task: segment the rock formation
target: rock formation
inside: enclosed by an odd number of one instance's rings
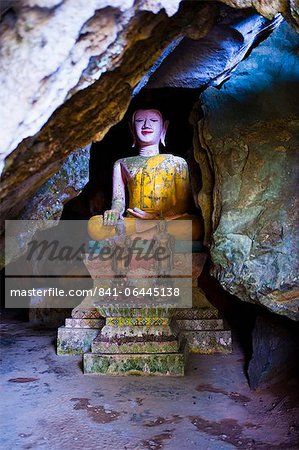
[[[296,223],[298,207],[296,196],[296,182],[298,175],[296,168],[299,131],[298,108],[299,77],[298,52],[298,36],[291,28],[284,24],[253,52],[249,58],[240,64],[231,79],[218,90],[212,87],[203,92],[201,99],[205,117],[200,124],[200,139],[203,149],[199,147],[198,152],[206,157],[210,170],[203,171],[203,178],[207,177],[206,185],[210,186],[212,176],[212,215],[207,211],[211,218],[213,274],[229,292],[246,301],[260,303],[275,312],[298,320],[298,294],[297,285],[298,261],[296,249],[298,238]],[[198,200],[205,212],[207,200],[201,193]]]

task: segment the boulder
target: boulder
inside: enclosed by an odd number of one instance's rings
[[[206,241],[211,244],[211,254],[214,265],[212,273],[226,290],[243,300],[260,304],[277,313],[298,321],[298,286],[297,282],[298,262],[296,247],[298,242],[297,213],[297,167],[299,132],[299,62],[298,51],[299,37],[288,25],[284,24],[251,53],[249,58],[241,63],[229,81],[224,84],[220,90],[211,87],[204,92],[201,99],[205,117],[200,123],[200,140],[195,157],[206,162],[203,166],[203,189],[199,196],[199,203],[202,207],[205,218],[207,232]]]

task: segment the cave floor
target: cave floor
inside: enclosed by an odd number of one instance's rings
[[[116,377],[112,378],[93,375],[85,376],[81,370],[81,356],[56,356],[55,351],[55,341],[56,329],[37,326],[11,318],[6,318],[2,324],[3,335],[2,342],[2,429],[0,444],[2,449],[99,449],[103,450],[142,449],[178,449],[182,450],[203,449],[287,449],[298,448],[298,430],[295,423],[298,416],[295,394],[299,389],[294,380],[275,385],[270,388],[253,392],[249,389],[243,368],[244,364],[243,354],[235,339],[233,353],[229,355],[194,355],[190,357],[185,377]]]

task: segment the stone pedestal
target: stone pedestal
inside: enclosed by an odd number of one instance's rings
[[[118,297],[113,299],[104,291],[104,299],[98,292],[98,297],[88,297],[76,308],[72,312],[72,317],[65,320],[65,326],[58,329],[57,351],[58,355],[83,354],[83,366],[85,374],[109,375],[160,375],[180,376],[184,375],[185,361],[189,350],[194,353],[212,353],[217,351],[226,352],[231,350],[231,340],[230,331],[224,329],[224,324],[217,311],[207,300],[204,294],[197,286],[197,281],[206,260],[206,254],[198,252],[193,247],[192,262],[183,247],[175,256],[172,276],[179,278],[185,275],[188,259],[192,266],[192,273],[188,273],[190,301],[184,302],[187,297],[183,293],[180,303],[174,302],[150,304],[145,299],[127,298],[121,301]],[[111,278],[114,279],[111,262],[87,257],[85,263],[94,281],[95,293],[101,287],[110,286]],[[151,278],[153,261],[140,261],[133,255],[130,266],[131,279],[135,278],[135,285],[142,287],[148,283],[153,289],[160,280]],[[191,305],[191,288],[193,308],[183,307]],[[172,283],[170,278],[166,284]]]
[[[88,374],[109,375],[166,375],[179,376],[184,375],[184,371],[186,354],[185,341],[180,339],[172,330],[170,324],[174,310],[166,308],[128,308],[124,307],[116,308],[97,306],[98,311],[101,315],[106,317],[106,324],[91,345],[91,352],[84,354],[83,361],[84,373]]]
[[[90,351],[92,342],[96,337],[101,329],[105,325],[105,320],[93,306],[93,300],[87,297],[81,304],[72,311],[72,317],[65,320],[65,326],[58,328],[57,343],[57,355],[77,355]]]
[[[190,353],[212,354],[213,353],[228,353],[232,351],[232,341],[231,332],[227,327],[220,315],[218,310],[210,304],[202,290],[197,287],[193,287],[193,308],[185,308],[176,311],[175,317],[176,325],[182,339],[186,339]]]

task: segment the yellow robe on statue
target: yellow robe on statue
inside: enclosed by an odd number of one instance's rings
[[[187,163],[184,159],[170,155],[159,154],[145,160],[143,165],[137,168],[136,172],[129,178],[127,183],[129,194],[129,208],[139,208],[146,212],[151,213],[158,214],[165,218],[173,215],[186,213],[189,210],[191,193],[189,176]]]
[[[193,221],[193,231],[192,236],[185,230],[186,226],[181,226],[177,223],[169,224],[168,230],[181,239],[188,239],[188,235],[195,240],[199,238],[201,232],[198,217],[187,214],[190,209],[192,196],[187,162],[183,158],[168,154],[160,154],[150,157],[137,156],[124,159],[128,174],[126,176],[127,185],[129,196],[129,208],[134,209],[136,207],[148,213],[152,213],[154,218],[162,218],[169,219],[173,216],[180,216],[178,219]],[[92,239],[99,240],[105,239],[115,234],[115,227],[107,226],[103,226],[103,216],[95,216],[90,219],[88,226],[88,232]],[[127,234],[130,235],[147,228],[146,220],[137,218],[130,216],[124,218]]]

